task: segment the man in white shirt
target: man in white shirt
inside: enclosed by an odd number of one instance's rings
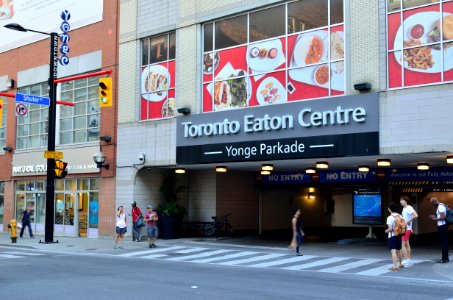
[[[441,244],[442,254],[442,259],[435,262],[439,263],[449,263],[448,247],[449,249],[448,236],[448,225],[445,220],[446,214],[446,206],[442,203],[439,202],[437,198],[434,197],[430,199],[430,203],[437,208],[436,215],[430,215],[431,219],[437,222],[437,226],[440,240]]]
[[[402,236],[402,252],[404,260],[403,261],[403,266],[408,268],[411,264],[410,260],[411,258],[411,250],[409,242],[410,237],[412,230],[413,220],[419,216],[415,211],[412,206],[408,204],[410,200],[408,196],[400,196],[400,204],[403,206],[402,215],[407,225],[406,232],[404,236]]]

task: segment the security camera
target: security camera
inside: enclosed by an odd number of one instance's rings
[[[143,152],[141,152],[138,157],[138,159],[142,162],[146,161],[145,160],[145,153]]]

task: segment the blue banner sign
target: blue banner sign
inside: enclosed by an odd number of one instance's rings
[[[27,103],[31,104],[49,106],[50,104],[50,99],[47,97],[43,97],[30,95],[17,93],[15,97],[15,101],[18,102]]]
[[[272,172],[272,174],[263,176],[262,181],[263,184],[296,184],[305,183],[310,184],[315,182],[324,183],[366,183],[385,182],[408,181],[453,181],[453,168],[449,167],[441,167],[437,168],[432,168],[427,171],[422,171],[415,169],[408,168],[406,169],[388,169],[382,170],[382,175],[379,180],[377,175],[376,177],[377,169],[372,169],[368,172],[360,172],[356,169],[331,170],[325,171],[320,171],[318,175],[312,176],[302,171]]]

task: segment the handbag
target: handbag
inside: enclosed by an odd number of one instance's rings
[[[137,224],[138,227],[142,227],[145,226],[144,220],[143,216],[140,216],[137,220],[136,224]]]

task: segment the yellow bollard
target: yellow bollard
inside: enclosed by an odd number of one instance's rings
[[[17,241],[17,221],[15,219],[11,219],[9,224],[8,225],[8,229],[9,227],[12,243],[16,243]]]

